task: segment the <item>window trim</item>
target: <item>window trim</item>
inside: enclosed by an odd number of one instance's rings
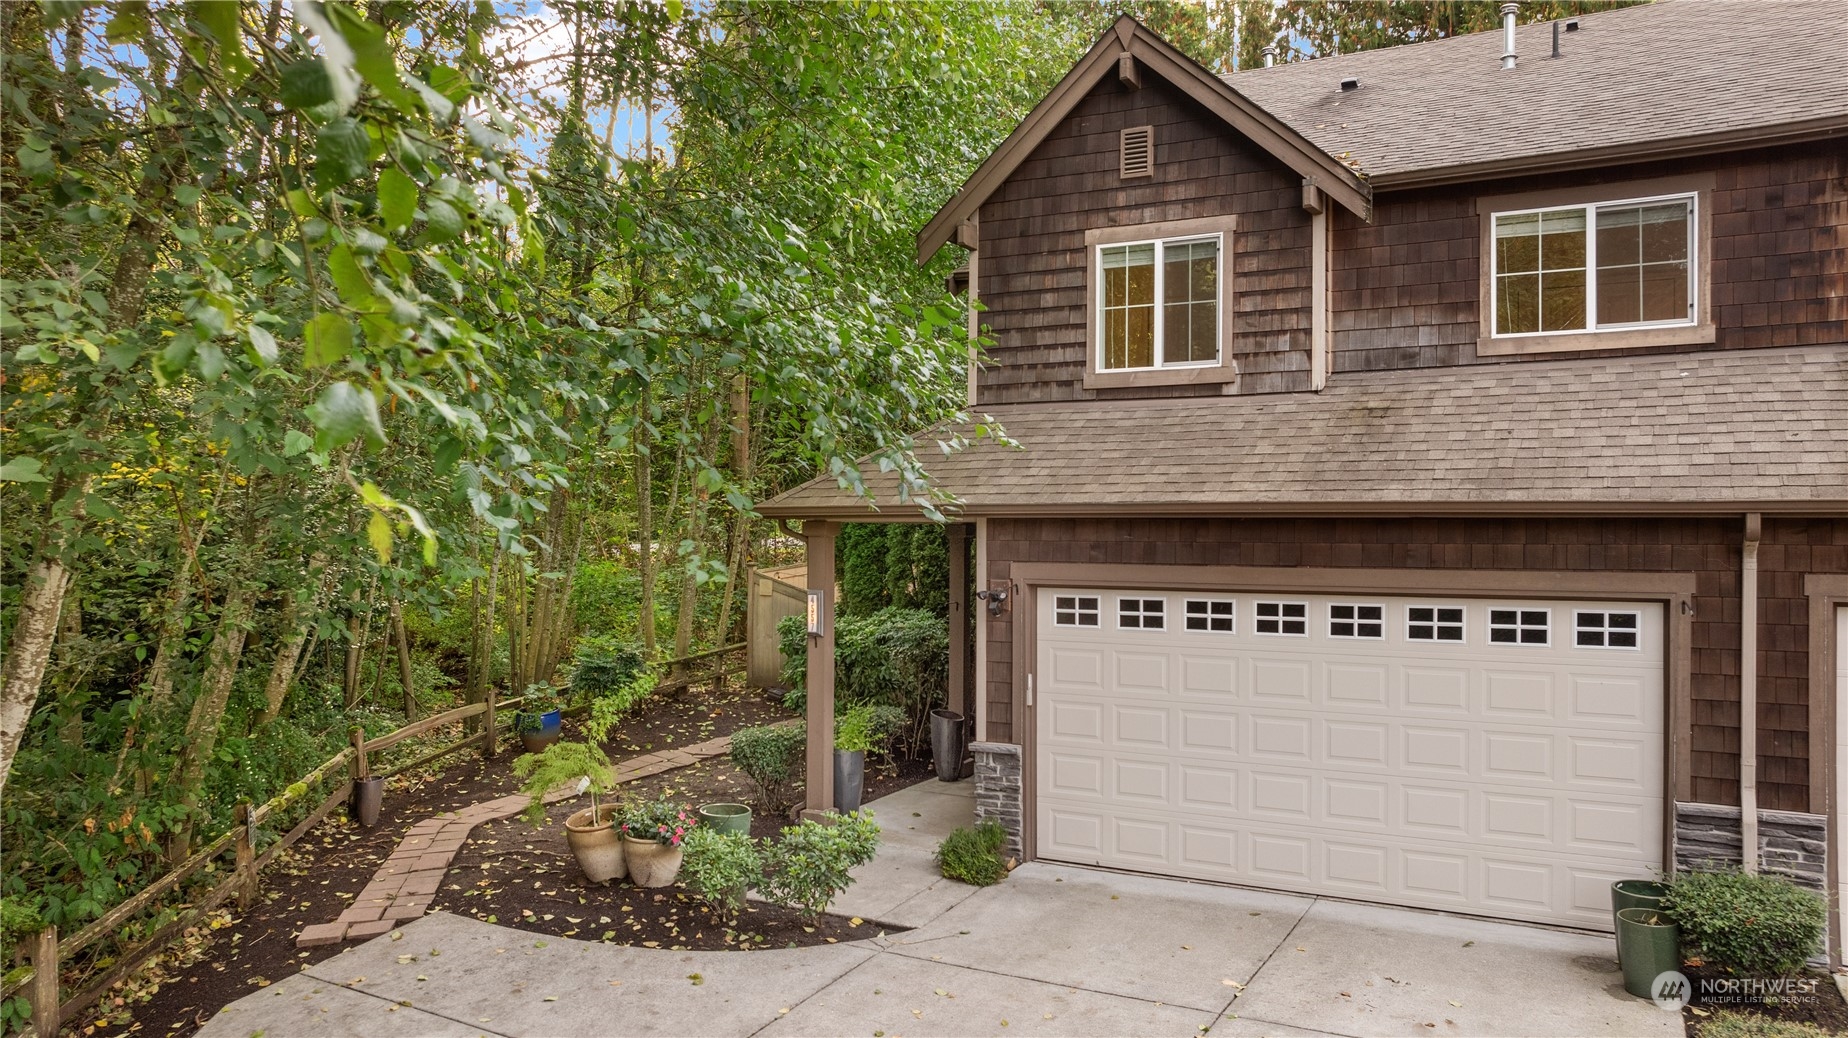
[[[1479,220],[1478,356],[1498,356],[1704,344],[1717,341],[1710,303],[1712,262],[1711,233],[1714,174],[1710,172],[1618,183],[1479,197],[1476,201]],[[1693,321],[1686,322],[1623,326],[1618,328],[1499,334],[1495,331],[1494,217],[1580,206],[1593,207],[1685,198],[1693,199],[1691,243]],[[1595,288],[1588,290],[1588,317],[1595,317]],[[1595,234],[1595,224],[1588,224],[1587,235]],[[1588,286],[1596,273],[1588,269]]]
[[[1232,276],[1237,216],[1225,216],[1088,229],[1085,233],[1083,261],[1086,308],[1086,358],[1083,385],[1087,389],[1231,383],[1237,380],[1237,366],[1232,357],[1235,291]],[[1211,237],[1217,236],[1220,244],[1218,298],[1219,325],[1217,362],[1195,362],[1163,367],[1128,369],[1102,368],[1102,287],[1100,251],[1102,247]]]
[[[1404,641],[1411,645],[1469,645],[1469,605],[1462,601],[1441,602],[1409,602],[1404,605]],[[1450,623],[1441,619],[1436,612],[1441,609],[1457,609],[1461,615],[1456,623]],[[1413,637],[1411,630],[1414,625],[1432,627],[1432,637],[1427,639]],[[1431,621],[1416,620],[1412,615],[1412,609],[1432,609]],[[1441,637],[1440,628],[1457,627],[1460,636],[1454,640]]]
[[[1640,610],[1627,608],[1574,608],[1569,647],[1576,650],[1612,650],[1620,652],[1641,652],[1643,645],[1643,618]],[[1596,645],[1588,645],[1580,643],[1581,618],[1588,615],[1604,616],[1604,623],[1594,629],[1604,636],[1604,641]],[[1635,644],[1627,646],[1609,644],[1609,635],[1626,631],[1632,635]],[[1634,622],[1630,628],[1614,628],[1609,625],[1609,616],[1622,614],[1632,617]]]
[[[1491,602],[1487,605],[1485,621],[1485,645],[1492,649],[1500,647],[1531,648],[1552,648],[1555,644],[1555,626],[1552,606],[1511,605]],[[1536,629],[1535,625],[1527,624],[1522,613],[1539,612],[1545,616],[1544,624],[1538,627],[1547,637],[1542,641],[1527,641],[1521,636],[1527,631]],[[1498,625],[1493,617],[1496,612],[1515,612],[1514,625]],[[1498,628],[1515,632],[1515,641],[1497,641],[1494,636]]]
[[[1308,638],[1311,633],[1311,617],[1308,600],[1278,598],[1258,599],[1254,598],[1252,604],[1251,623],[1253,636],[1274,637]],[[1281,608],[1286,606],[1302,607],[1302,617],[1285,616]],[[1264,617],[1260,610],[1263,605],[1275,605],[1280,607],[1275,617]],[[1303,629],[1297,633],[1281,629],[1284,623],[1293,621],[1302,623]],[[1260,626],[1267,619],[1276,621],[1280,629],[1274,632],[1263,631]]]
[[[1191,634],[1206,634],[1233,635],[1237,634],[1237,598],[1228,596],[1208,596],[1196,597],[1188,596],[1183,598],[1182,621],[1181,632]],[[1214,630],[1211,625],[1212,621],[1221,617],[1211,611],[1215,603],[1230,606],[1230,611],[1224,615],[1230,626],[1224,631]],[[1188,622],[1197,615],[1207,620],[1207,627],[1203,629],[1191,627]],[[1202,615],[1191,612],[1191,607],[1197,603],[1205,605],[1208,611]]]
[[[1327,638],[1346,641],[1386,641],[1389,624],[1389,610],[1384,602],[1348,601],[1330,601],[1326,603],[1325,620],[1327,627]],[[1353,619],[1342,619],[1334,617],[1333,610],[1338,607],[1355,609],[1356,613]],[[1337,622],[1355,625],[1356,633],[1343,635],[1335,633],[1334,626]],[[1378,620],[1359,618],[1358,609],[1367,608],[1380,610]],[[1369,635],[1358,633],[1360,624],[1377,624],[1380,630],[1379,635]]]

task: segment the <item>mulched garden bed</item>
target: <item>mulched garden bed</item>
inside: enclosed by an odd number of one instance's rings
[[[371,878],[411,825],[439,812],[455,810],[519,791],[510,767],[520,748],[509,732],[497,757],[487,761],[465,752],[415,774],[394,777],[387,785],[378,826],[362,831],[338,812],[313,830],[264,872],[260,896],[246,914],[216,913],[210,922],[188,932],[169,954],[153,961],[131,982],[89,1010],[73,1027],[79,1035],[190,1035],[227,1003],[339,953],[346,944],[297,950],[293,939],[304,925],[333,920]],[[742,727],[787,719],[789,713],[759,692],[735,686],[720,693],[696,687],[681,696],[657,698],[613,728],[605,745],[613,761],[727,735]],[[524,927],[517,907],[510,913],[497,913],[504,924]],[[518,820],[497,824],[537,834]],[[496,838],[478,826],[474,837]],[[830,937],[804,935],[813,944]],[[563,849],[562,822],[556,836]],[[565,721],[568,737],[574,722]]]
[[[622,879],[602,886],[586,882],[566,844],[564,818],[588,806],[587,797],[554,803],[538,828],[518,817],[479,826],[452,864],[432,907],[541,934],[673,950],[709,950],[801,947],[874,937],[883,929],[871,923],[828,915],[806,926],[795,911],[764,904],[751,904],[734,930],[718,923],[703,901],[676,887],[645,890]],[[719,801],[750,802],[755,788],[727,759],[718,758],[623,786],[624,793],[651,799],[663,795],[691,806]],[[754,813],[752,834],[772,837],[788,821]]]
[[[1757,1015],[1771,1021],[1811,1024],[1826,1033],[1848,1035],[1848,1003],[1837,990],[1832,975],[1815,971],[1805,971],[1800,977],[1815,981],[1815,993],[1772,1002],[1741,1004],[1734,1002],[1696,1002],[1682,1008],[1684,1024],[1690,1038],[1700,1038],[1703,1024],[1713,1020],[1716,1013],[1727,1011]],[[1698,999],[1702,979],[1718,979],[1724,975],[1694,967],[1683,967],[1682,972],[1689,978]]]

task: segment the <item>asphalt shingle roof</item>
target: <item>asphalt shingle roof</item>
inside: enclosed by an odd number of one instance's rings
[[[1552,22],[1517,28],[1517,69],[1502,70],[1500,31],[1253,69],[1221,78],[1333,156],[1352,159],[1365,174],[1380,181],[1425,171],[1601,148],[1630,146],[1837,117],[1848,127],[1848,90],[1843,89],[1848,53],[1848,4],[1838,0],[1659,0],[1654,4],[1580,16],[1578,32],[1561,33],[1561,58],[1551,59]],[[1345,77],[1359,78],[1359,89],[1343,92],[1339,85]]]
[[[1549,510],[1768,504],[1848,514],[1848,343],[1807,347],[1609,359],[1580,359],[1429,370],[1337,375],[1320,394],[1019,405],[989,411],[1026,450],[986,443],[928,463],[935,484],[962,498],[966,515],[1330,513],[1347,509],[1502,513],[1516,507]],[[825,476],[766,503],[767,515],[845,519],[866,509]],[[881,507],[894,507],[896,484],[890,476],[867,476]]]

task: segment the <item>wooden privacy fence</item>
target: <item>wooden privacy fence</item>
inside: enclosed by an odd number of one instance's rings
[[[752,687],[769,688],[779,686],[784,662],[776,625],[783,617],[807,614],[806,565],[778,569],[751,569],[747,605],[747,681]]]
[[[55,927],[48,927],[15,948],[13,960],[27,967],[0,986],[0,1003],[24,994],[31,1006],[31,1021],[21,1038],[50,1038],[183,932],[234,895],[245,909],[258,891],[258,872],[351,797],[356,780],[371,777],[370,757],[404,741],[481,716],[480,730],[378,774],[379,778],[406,772],[473,746],[490,758],[498,748],[499,713],[522,705],[524,696],[501,700],[489,689],[487,700],[434,715],[370,740],[356,726],[351,733],[353,743],[261,806],[238,803],[233,827],[159,879],[62,941]],[[135,947],[120,954],[105,973],[68,1000],[61,1001],[60,965],[105,937],[193,877],[211,868],[227,850],[234,851],[233,872],[183,907],[181,913]],[[739,643],[661,663],[669,675],[655,693],[676,690],[703,679],[722,685],[726,676],[744,670],[744,660],[735,657],[746,645]],[[259,854],[255,850],[262,823],[288,806],[302,802],[318,785],[337,775],[343,779],[307,816]],[[589,708],[583,704],[568,712],[576,714]]]

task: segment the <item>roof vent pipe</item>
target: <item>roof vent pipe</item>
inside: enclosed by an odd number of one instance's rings
[[[1516,67],[1515,37],[1516,15],[1518,11],[1518,3],[1506,2],[1501,5],[1499,10],[1503,18],[1504,53],[1502,57],[1502,69],[1511,70]]]
[[[1557,22],[1553,22],[1553,34],[1551,58],[1554,59],[1561,57],[1560,46],[1560,24]]]
[[[1277,50],[1276,45],[1272,44],[1264,47],[1262,51],[1264,62],[1264,66],[1268,68],[1274,65],[1277,54]]]

